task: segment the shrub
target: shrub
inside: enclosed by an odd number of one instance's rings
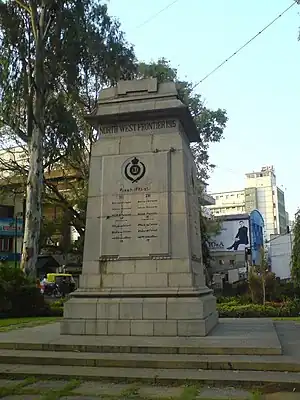
[[[50,308],[50,312],[51,316],[63,316],[63,310],[64,304],[67,300],[67,298],[63,299],[60,299],[52,303],[51,302],[49,306]]]
[[[26,277],[20,269],[10,266],[2,265],[0,268],[0,315],[4,317],[23,317],[38,316],[47,314],[47,306],[44,301],[44,297],[41,295],[40,291],[32,280]]]
[[[238,305],[247,304],[251,303],[251,299],[249,295],[242,295],[244,296],[226,297],[218,297],[217,299],[217,303],[223,304]]]
[[[270,317],[295,317],[299,316],[300,312],[300,301],[290,301],[285,303],[275,303],[269,302],[264,305],[256,304],[238,304],[238,305],[227,302],[228,303],[218,303],[217,308],[219,312],[219,316],[222,318],[247,318]]]

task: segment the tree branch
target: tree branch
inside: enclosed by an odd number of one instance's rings
[[[36,1],[32,1],[32,0],[28,3],[30,4],[30,9],[29,9],[31,20],[32,29],[35,41],[37,44],[38,35],[37,18],[37,8]]]
[[[31,10],[30,9],[27,5],[23,3],[19,0],[15,0],[18,5],[30,14],[31,14]]]

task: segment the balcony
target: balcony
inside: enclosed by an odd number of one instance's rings
[[[216,205],[215,204],[215,199],[210,195],[205,192],[203,192],[201,198],[201,205],[206,206]]]

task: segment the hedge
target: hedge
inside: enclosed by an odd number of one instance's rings
[[[219,312],[219,316],[222,318],[248,318],[271,317],[298,317],[300,314],[300,303],[297,301],[290,301],[292,302],[282,303],[283,304],[277,303],[267,303],[266,305],[252,304],[233,304],[229,302],[225,303],[218,303],[217,308]]]
[[[3,265],[0,268],[0,317],[4,318],[7,317],[32,317],[37,316],[50,315],[50,307],[45,303],[43,295],[41,295],[40,291],[32,280],[26,277],[20,269],[15,267]]]

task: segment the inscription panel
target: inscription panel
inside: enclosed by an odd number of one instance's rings
[[[118,135],[123,134],[128,134],[132,135],[137,133],[139,134],[143,133],[148,134],[152,132],[163,131],[165,132],[172,131],[178,127],[179,123],[177,120],[171,119],[163,119],[165,120],[146,121],[126,123],[122,123],[111,125],[103,125],[99,127],[99,132],[100,136]]]
[[[109,179],[103,178],[103,195],[101,199],[101,216],[100,220],[101,230],[101,242],[100,257],[136,258],[147,258],[152,255],[169,255],[169,226],[170,222],[169,205],[168,152],[163,153],[129,157],[114,157],[114,163],[112,169],[114,173],[110,175]],[[104,162],[104,178],[112,163],[110,156]],[[159,165],[163,170],[162,174],[158,174],[155,166]],[[114,190],[109,190],[108,185]],[[140,173],[142,178],[138,179]]]
[[[101,195],[145,193],[156,192],[156,193],[169,191],[169,176],[170,170],[169,166],[170,158],[170,153],[167,151],[156,153],[145,153],[137,155],[104,156],[102,159],[102,175],[98,177],[101,182]]]

